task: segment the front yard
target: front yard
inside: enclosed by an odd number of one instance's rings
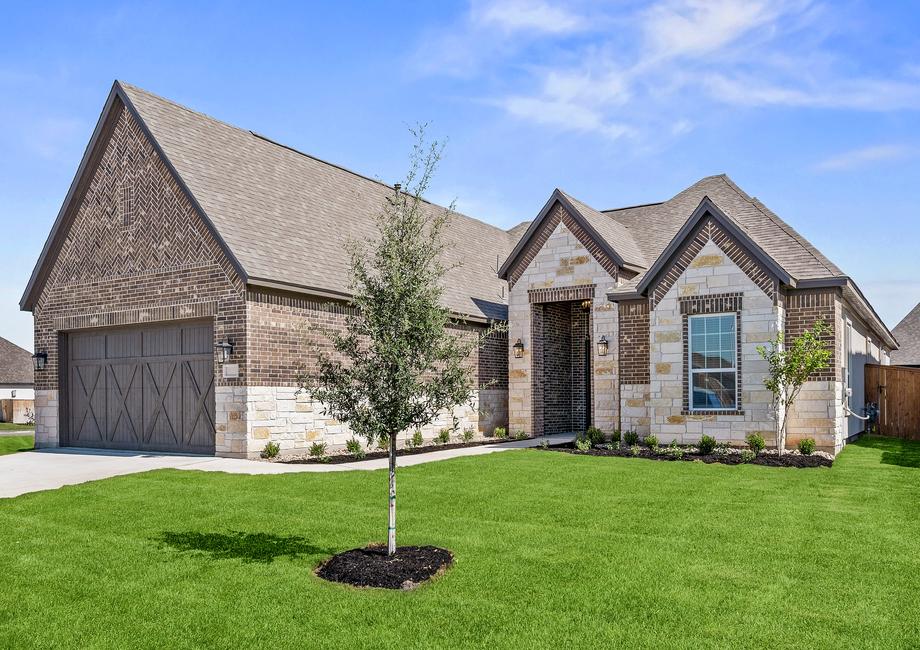
[[[455,553],[455,566],[434,583],[411,592],[363,591],[323,582],[311,572],[328,554],[383,538],[386,511],[385,472],[246,476],[167,470],[113,479],[0,501],[0,647],[522,647],[818,647],[917,646],[920,639],[920,445],[873,438],[847,448],[832,467],[806,470],[664,462],[514,451],[400,469],[399,543],[444,545]]]
[[[0,455],[3,455],[32,449],[34,445],[34,434],[30,433],[25,433],[22,435],[0,435]]]

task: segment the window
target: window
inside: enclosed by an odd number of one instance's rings
[[[737,335],[735,314],[689,316],[689,358],[690,406],[691,410],[734,410],[738,409],[737,382]]]

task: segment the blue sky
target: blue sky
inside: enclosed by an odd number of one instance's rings
[[[578,3],[531,0],[499,0],[490,2],[337,3],[15,3],[6,7],[0,30],[0,276],[0,334],[31,350],[31,315],[18,312],[18,300],[72,178],[113,79],[120,78],[220,118],[390,183],[402,177],[410,141],[406,125],[427,120],[432,134],[450,141],[430,198],[445,203],[456,197],[460,211],[505,227],[533,217],[557,185],[599,209],[666,199],[702,176],[724,172],[792,224],[856,280],[891,328],[920,300],[920,11],[918,3],[802,0],[675,0]]]

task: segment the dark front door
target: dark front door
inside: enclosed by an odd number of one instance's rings
[[[66,385],[65,444],[82,447],[199,453],[215,453],[213,348],[211,323],[176,323],[164,325],[72,333],[66,335]]]

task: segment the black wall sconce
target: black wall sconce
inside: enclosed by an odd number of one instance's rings
[[[609,349],[609,343],[606,336],[602,335],[600,339],[597,342],[597,351],[599,356],[607,356]]]
[[[218,358],[218,362],[222,364],[228,362],[233,351],[233,345],[231,340],[228,339],[223,341],[218,342],[215,346],[217,350]]]
[[[44,352],[38,352],[32,355],[33,367],[35,371],[41,371],[45,368],[47,361],[47,354]]]
[[[524,345],[519,337],[513,348],[514,358],[518,358],[518,359],[523,357],[524,349]]]

